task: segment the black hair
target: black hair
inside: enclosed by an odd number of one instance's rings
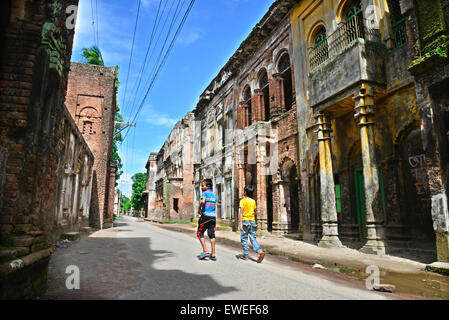
[[[246,195],[247,196],[252,198],[253,197],[254,189],[251,185],[249,185],[245,187],[244,190],[244,191]]]
[[[211,179],[204,179],[203,182],[208,188],[213,189],[213,183]]]

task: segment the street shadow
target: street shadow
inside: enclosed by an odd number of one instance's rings
[[[165,250],[155,250],[151,248],[152,241],[151,237],[132,238],[100,237],[91,236],[71,243],[68,248],[57,248],[51,258],[49,265],[47,292],[40,299],[45,300],[149,300],[191,300],[212,299],[216,296],[238,290],[234,287],[223,286],[207,274],[194,274],[175,269],[177,265],[173,265],[173,270],[161,270],[153,267],[157,261],[162,260],[172,259],[177,255],[173,252]],[[67,266],[75,266],[79,267],[80,283],[80,290],[69,290],[66,286],[67,278],[74,275],[73,271],[66,273]],[[129,225],[125,223],[116,223],[116,227]]]
[[[243,255],[244,254],[238,254],[234,257],[236,257],[236,259],[241,260],[242,262],[246,262],[244,261],[246,260],[242,260]],[[249,259],[245,261],[249,261],[257,262],[257,259],[256,259],[249,257],[247,258]]]

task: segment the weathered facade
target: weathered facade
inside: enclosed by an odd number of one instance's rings
[[[435,235],[432,218],[432,197],[441,194],[445,182],[440,179],[439,191],[431,191],[434,178],[429,172],[429,165],[435,160],[435,154],[426,150],[426,135],[422,112],[416,97],[416,85],[409,68],[412,57],[408,43],[416,43],[406,31],[405,18],[398,1],[355,0],[351,1],[326,1],[317,5],[315,1],[302,1],[291,11],[297,99],[300,180],[302,193],[302,217],[301,226],[304,239],[318,240],[321,246],[339,247],[344,243],[359,243],[360,251],[374,253],[389,253],[396,247],[422,250],[435,252]]]
[[[116,165],[112,160],[112,150],[115,112],[117,108],[116,103],[117,77],[115,68],[71,62],[66,100],[66,105],[83,136],[93,153],[95,158],[93,177],[92,201],[90,215],[90,223],[93,228],[112,228],[114,211],[115,179]]]
[[[146,189],[143,194],[145,201],[144,216],[152,221],[165,222],[169,222],[192,221],[193,217],[193,139],[194,127],[193,114],[189,113],[181,120],[176,123],[167,140],[158,153],[151,153],[147,163],[147,180]]]
[[[193,206],[198,207],[201,181],[206,178],[212,179],[219,201],[217,212],[219,220],[235,225],[239,200],[243,195],[244,186],[250,184],[255,187],[260,231],[276,234],[296,233],[300,239],[317,242],[322,247],[340,247],[347,245],[368,253],[383,254],[405,249],[419,252],[439,261],[448,261],[448,239],[447,183],[448,175],[448,41],[448,1],[430,1],[366,0],[293,1],[280,0],[275,2],[203,93],[194,111],[196,122],[194,154],[195,193]],[[163,182],[155,186],[156,195],[164,193]]]
[[[435,233],[438,261],[449,262],[449,216],[448,212],[449,142],[449,2],[438,0],[432,2],[420,0],[415,1],[403,0],[401,4],[402,13],[406,22],[411,58],[409,69],[415,80],[417,103],[417,108],[419,115],[423,153],[422,160],[422,175],[426,182],[425,190],[428,201],[428,205],[424,214],[428,216],[430,211],[433,222],[433,228]]]
[[[290,1],[276,1],[201,96],[194,113],[197,124],[195,143],[195,208],[199,203],[201,181],[206,178],[212,179],[218,199],[217,215],[220,222],[236,227],[239,201],[243,195],[243,190],[246,185],[253,185],[258,208],[259,229],[263,232],[272,232],[278,234],[297,231],[299,227],[299,201],[297,183],[297,141],[295,93],[292,63],[291,31],[288,13],[294,2]]]
[[[235,182],[234,178],[235,172],[233,163],[234,155],[234,150],[233,139],[228,136],[233,133],[236,116],[236,105],[234,97],[234,91],[235,79],[229,79],[229,74],[224,73],[220,79],[213,84],[214,87],[204,92],[194,112],[195,116],[194,163],[194,184],[195,188],[194,197],[194,211],[195,217],[197,217],[201,194],[201,182],[205,179],[211,179],[213,183],[213,187],[214,191],[217,196],[217,217],[223,224],[232,225],[235,215],[232,209],[234,205],[234,190],[233,186]]]
[[[0,3],[1,22],[0,45],[0,252],[0,298],[31,298],[42,293],[46,286],[47,265],[54,241],[67,231],[78,231],[88,217],[93,160],[93,155],[77,128],[64,104],[73,38],[73,30],[67,23],[68,16],[66,8],[78,4],[78,0],[42,1],[25,1],[7,0]]]

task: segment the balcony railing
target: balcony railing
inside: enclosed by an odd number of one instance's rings
[[[369,22],[359,15],[346,22],[341,24],[334,33],[331,34],[327,39],[317,46],[313,48],[309,48],[309,56],[310,70],[314,69],[323,63],[331,57],[338,54],[355,40],[361,38],[366,40],[380,42],[381,40],[381,34],[379,29],[368,28]]]

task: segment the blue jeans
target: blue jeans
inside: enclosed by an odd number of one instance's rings
[[[256,234],[257,226],[256,222],[250,221],[243,221],[242,223],[243,231],[241,231],[241,242],[243,250],[243,254],[247,259],[249,255],[248,250],[248,236],[255,252],[259,253],[261,250],[261,248],[256,239]]]

